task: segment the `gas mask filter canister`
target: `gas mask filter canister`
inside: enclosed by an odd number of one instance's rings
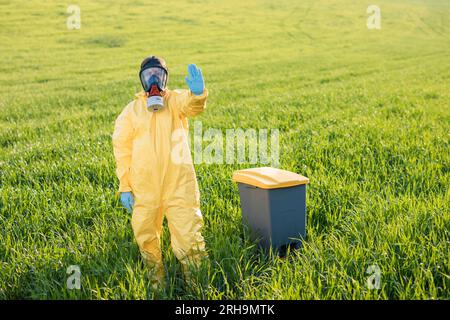
[[[160,110],[164,105],[163,96],[162,98],[161,92],[156,84],[152,84],[150,90],[147,95],[147,106],[149,110],[156,111]]]

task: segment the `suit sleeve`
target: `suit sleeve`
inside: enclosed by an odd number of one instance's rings
[[[208,95],[208,90],[205,88],[203,93],[200,95],[195,95],[189,90],[182,90],[178,91],[179,93],[178,98],[178,102],[180,107],[180,111],[184,116],[189,117],[194,117],[203,112],[206,107],[206,102]]]
[[[116,164],[116,174],[119,180],[119,192],[130,192],[131,188],[129,182],[129,172],[131,165],[132,146],[133,128],[131,117],[131,114],[133,103],[129,103],[115,121],[115,126],[113,136],[112,135],[113,148]]]

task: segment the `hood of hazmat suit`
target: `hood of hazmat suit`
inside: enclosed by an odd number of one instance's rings
[[[182,264],[186,273],[191,262],[198,263],[202,257],[206,256],[204,240],[201,234],[203,219],[200,211],[199,190],[188,143],[188,117],[196,116],[204,110],[208,93],[206,88],[201,96],[194,95],[190,90],[171,90],[167,88],[164,92],[164,107],[158,112],[152,112],[148,110],[146,102],[147,97],[144,91],[137,94],[135,99],[126,106],[116,120],[113,136],[113,146],[116,163],[116,171],[119,181],[119,192],[132,192],[135,200],[132,217],[132,227],[138,245],[144,259],[154,273],[155,277],[159,282],[164,276],[160,240],[164,215],[166,216],[171,237],[171,245],[176,256]]]

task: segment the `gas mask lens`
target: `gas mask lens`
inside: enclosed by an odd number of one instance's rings
[[[160,91],[164,90],[166,85],[167,75],[164,69],[157,67],[152,67],[146,69],[141,72],[141,80],[144,87],[145,91],[149,91],[150,90],[152,85],[157,85]]]

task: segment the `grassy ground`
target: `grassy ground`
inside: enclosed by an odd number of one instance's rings
[[[449,128],[450,120],[450,4],[446,1],[376,1],[381,8],[382,30],[368,30],[366,8],[373,2],[356,1],[221,1],[164,1],[156,6],[154,2],[139,0],[118,4],[107,1],[75,1],[81,8],[81,30],[66,29],[66,1],[33,2],[0,0],[0,298],[101,299],[189,298],[336,299],[405,299],[450,298]],[[163,248],[169,283],[166,289],[157,293],[147,288],[145,273],[131,230],[129,214],[121,208],[115,194],[117,188],[111,138],[115,117],[140,88],[137,75],[139,62],[151,52],[165,57],[171,70],[170,87],[185,87],[186,66],[193,61],[202,68],[210,94],[207,112],[198,118],[205,128],[278,128],[280,132],[280,167],[309,176],[307,238],[302,249],[283,259],[259,252],[242,226],[237,187],[230,180],[233,170],[251,165],[196,165],[205,222],[204,234],[211,259],[190,288],[181,281],[181,270],[170,249],[167,231],[164,235]],[[82,274],[82,290],[66,290],[67,266],[79,264]],[[368,290],[366,269],[374,263],[381,268],[381,289]]]

